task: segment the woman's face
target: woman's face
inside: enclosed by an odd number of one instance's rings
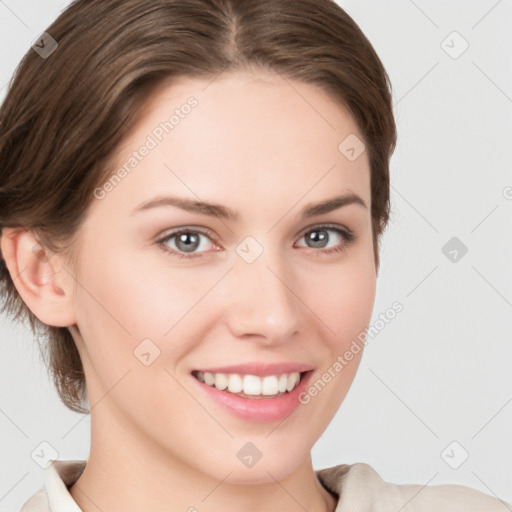
[[[319,89],[274,75],[239,73],[219,76],[213,81],[183,79],[159,91],[120,149],[112,179],[98,188],[79,237],[80,250],[73,304],[80,336],[75,335],[86,373],[93,425],[102,431],[96,438],[113,457],[145,453],[148,459],[173,460],[182,467],[234,482],[262,482],[284,477],[306,461],[312,447],[336,413],[354,378],[362,353],[353,344],[369,324],[375,296],[376,272],[371,229],[370,169],[361,134],[350,114]],[[294,385],[292,373],[308,371],[296,390],[276,397],[276,386]],[[345,195],[359,198],[331,208],[311,207]],[[228,384],[234,392],[216,390],[196,377],[197,370],[221,388]],[[170,197],[197,206],[180,208]],[[250,397],[234,396],[240,384]],[[214,203],[223,207],[197,207],[201,202]],[[261,384],[268,395],[253,395]],[[207,370],[227,375],[204,375]]]

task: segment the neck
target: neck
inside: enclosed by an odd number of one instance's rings
[[[116,421],[101,421],[91,413],[91,450],[84,472],[70,489],[70,494],[84,512],[95,512],[99,509],[111,512],[127,512],[145,510],[156,512],[212,512],[220,510],[224,512],[259,512],[263,510],[271,512],[331,512],[336,508],[337,499],[322,486],[315,474],[309,453],[291,473],[279,480],[270,476],[260,483],[230,483],[230,474],[214,476],[192,466],[185,461],[164,450],[133,430],[116,428]]]

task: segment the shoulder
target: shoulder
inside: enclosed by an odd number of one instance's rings
[[[51,512],[50,505],[49,506],[48,496],[46,491],[39,491],[27,500],[23,505],[20,512]]]
[[[50,460],[47,465],[44,472],[45,488],[32,495],[23,505],[20,512],[55,512],[65,510],[68,512],[79,512],[81,510],[73,499],[68,489],[78,478],[85,468],[86,461],[82,460]]]
[[[366,463],[355,463],[350,465],[344,464],[316,471],[317,476],[324,486],[339,496],[337,511],[352,510],[359,512],[395,512],[402,508],[408,512],[431,512],[435,510],[446,512],[500,512],[504,510],[504,506],[511,506],[499,499],[467,486],[452,484],[431,485],[415,484],[396,484],[384,481],[375,469]]]

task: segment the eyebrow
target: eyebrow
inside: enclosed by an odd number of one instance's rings
[[[154,208],[166,206],[174,206],[189,212],[211,216],[235,222],[239,217],[238,212],[220,204],[204,201],[199,201],[182,197],[168,196],[159,196],[141,204],[133,210],[132,214]],[[328,213],[342,207],[353,204],[357,204],[367,209],[367,206],[363,199],[354,193],[351,192],[346,194],[338,196],[316,203],[308,203],[300,213],[301,220]]]

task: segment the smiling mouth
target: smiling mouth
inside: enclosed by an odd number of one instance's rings
[[[192,371],[192,375],[199,381],[218,390],[244,398],[255,399],[262,399],[277,398],[292,392],[300,382],[304,376],[312,371],[283,373],[281,374],[269,375],[261,377],[256,375],[231,373],[214,373],[198,371]]]

